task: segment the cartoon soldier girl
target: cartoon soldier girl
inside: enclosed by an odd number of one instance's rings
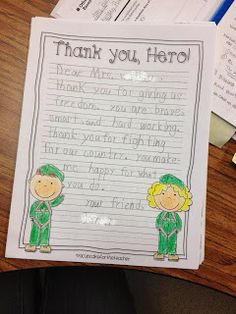
[[[29,243],[25,247],[25,251],[30,252],[35,252],[38,246],[40,246],[40,252],[46,253],[50,253],[51,249],[49,242],[51,222],[52,208],[61,204],[64,199],[64,197],[61,193],[63,186],[64,175],[57,167],[47,164],[42,166],[37,170],[35,175],[31,178],[30,185],[30,191],[33,196],[37,199],[31,206],[29,215],[32,221],[32,225]]]
[[[161,177],[159,181],[154,183],[148,191],[149,195],[148,196],[149,206],[156,208],[161,210],[161,213],[157,216],[156,221],[156,227],[159,232],[158,251],[153,255],[154,259],[160,260],[164,260],[165,255],[168,254],[168,261],[177,261],[180,259],[176,253],[177,245],[177,233],[181,230],[182,224],[181,219],[177,212],[184,211],[188,211],[189,207],[192,203],[191,198],[192,196],[189,190],[180,179],[170,174],[166,174]]]

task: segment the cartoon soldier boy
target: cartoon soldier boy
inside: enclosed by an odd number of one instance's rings
[[[160,260],[164,260],[165,255],[168,254],[168,261],[178,261],[179,257],[176,253],[177,245],[177,233],[181,230],[182,226],[181,218],[179,216],[177,212],[180,211],[187,211],[192,203],[191,198],[192,196],[189,190],[180,179],[170,174],[166,174],[161,177],[159,181],[154,183],[148,192],[149,194],[148,196],[149,206],[156,208],[161,210],[161,213],[157,216],[156,221],[156,227],[159,231],[158,251],[154,255],[154,259]]]
[[[30,191],[33,196],[37,199],[31,206],[29,215],[32,221],[32,225],[29,243],[25,247],[25,251],[30,252],[35,252],[38,246],[40,246],[40,252],[46,253],[50,253],[51,249],[49,242],[51,222],[52,208],[61,204],[64,199],[64,197],[61,193],[63,186],[64,174],[56,167],[50,164],[46,164],[37,169],[36,174],[31,178],[30,183]]]

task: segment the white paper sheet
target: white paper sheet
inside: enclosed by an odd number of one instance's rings
[[[81,24],[63,20],[37,18],[33,19],[16,169],[6,252],[6,257],[74,261],[185,268],[198,268],[201,253],[200,248],[202,229],[202,205],[205,201],[209,121],[212,83],[215,26],[210,23],[198,25],[127,25],[111,24],[108,29],[106,24]],[[193,197],[189,211],[178,213],[182,222],[182,228],[177,237],[178,262],[153,260],[153,254],[157,251],[158,233],[154,222],[161,211],[148,205],[148,189],[163,176],[169,173],[177,177],[189,187]],[[30,181],[40,167],[46,164],[52,164],[61,170],[65,176],[63,192],[64,200],[60,205],[52,208],[50,242],[52,253],[26,252],[25,247],[29,242],[32,225],[30,209],[36,199],[30,192]]]
[[[233,2],[229,9],[219,24],[217,30],[216,53],[215,77],[214,88],[213,111],[218,115],[236,127],[236,2]]]
[[[84,1],[78,0],[60,0],[55,8],[52,12],[52,16],[57,17],[85,19],[95,21],[145,21],[160,21],[162,20],[166,22],[171,21],[208,21],[215,11],[223,1],[221,0],[213,0],[209,1],[205,0],[180,0],[182,1],[168,0],[164,1],[158,0],[118,0],[112,1],[102,0],[88,0]]]

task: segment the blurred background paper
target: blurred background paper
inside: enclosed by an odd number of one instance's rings
[[[148,21],[152,20],[169,22],[172,21],[209,21],[220,6],[227,1],[217,0],[167,0],[163,1],[159,0],[119,0],[115,1],[99,0],[60,0],[54,10],[52,11],[51,15],[58,18],[75,18],[98,21]]]
[[[228,142],[231,137],[233,136],[236,131],[236,128],[230,124],[228,123],[218,116],[216,114],[212,113],[211,117],[210,132],[210,140],[209,138],[210,143],[220,148],[227,142]]]
[[[212,110],[219,116],[231,124],[236,127],[236,3],[235,0],[218,25],[217,32],[216,51],[215,80],[213,90],[213,103]],[[228,131],[230,128],[228,126]]]

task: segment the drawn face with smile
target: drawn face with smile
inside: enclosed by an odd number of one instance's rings
[[[30,189],[31,193],[36,199],[45,201],[49,201],[53,200],[59,196],[62,190],[62,184],[58,177],[44,175],[36,174],[31,180],[30,185]]]
[[[169,212],[174,212],[179,210],[183,205],[185,201],[185,198],[180,196],[178,192],[174,191],[173,187],[169,186],[166,190],[164,190],[159,194],[154,196],[154,199],[156,204],[159,209]]]

